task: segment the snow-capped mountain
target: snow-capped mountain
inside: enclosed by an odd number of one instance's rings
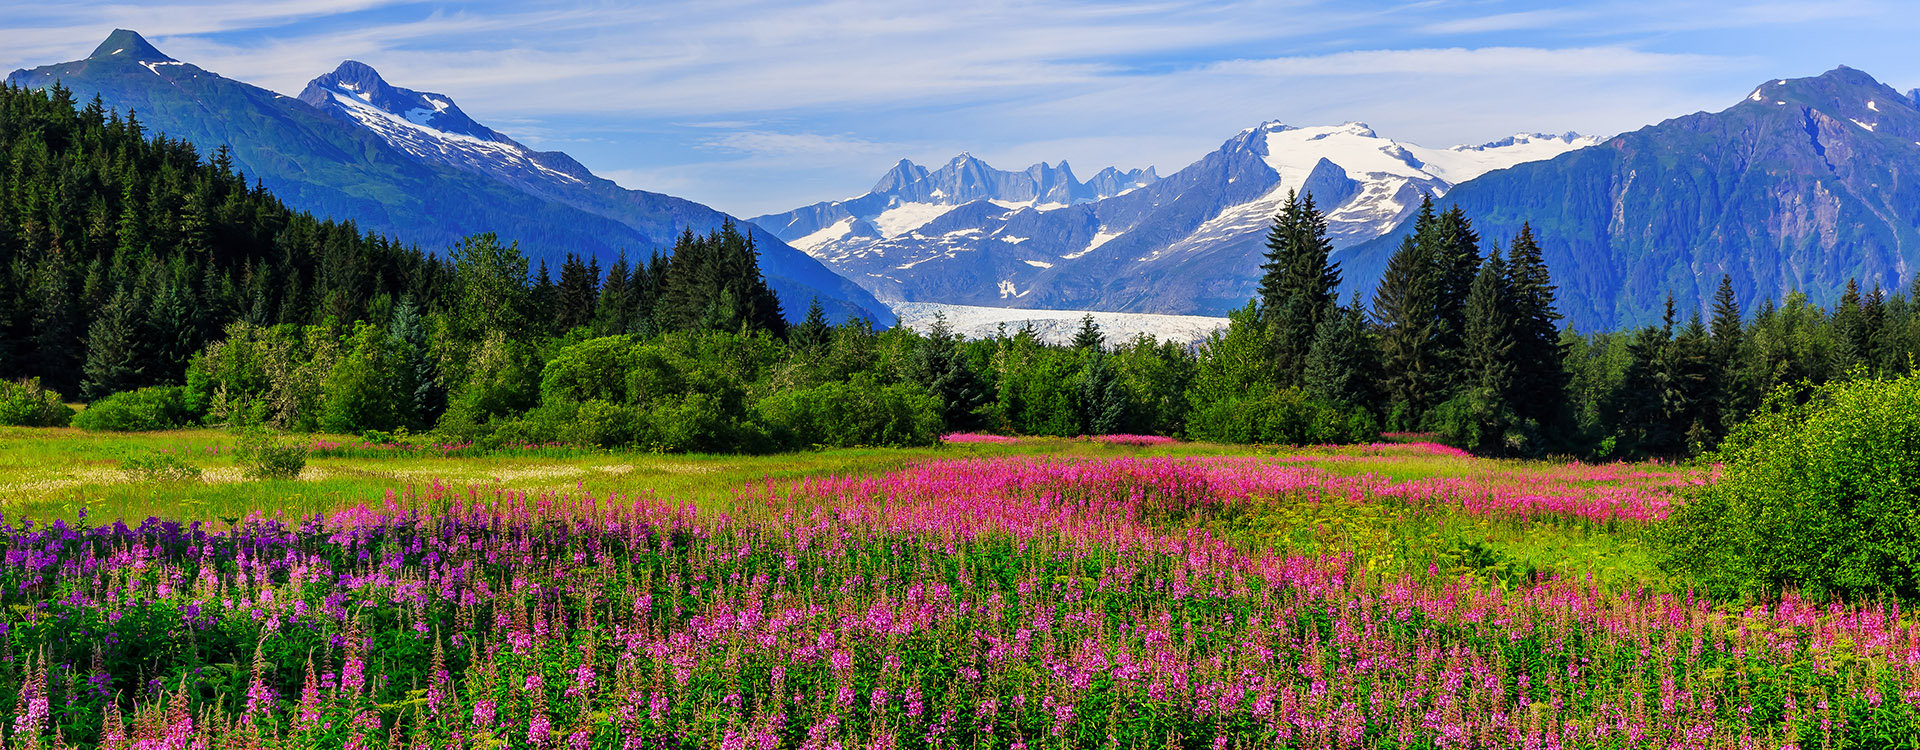
[[[1554,156],[1600,142],[1585,136],[1524,134],[1477,146],[1428,148],[1381,137],[1363,123],[1303,128],[1269,123],[1240,132],[1207,157],[1162,180],[1152,172],[1103,172],[1079,191],[1049,187],[1048,175],[1066,168],[1037,165],[1024,173],[997,172],[967,154],[932,173],[903,160],[866,195],[753,220],[782,238],[842,271],[884,300],[1014,307],[1217,315],[1245,303],[1256,285],[1265,231],[1290,190],[1311,193],[1329,221],[1329,233],[1337,248],[1353,245],[1389,232],[1416,209],[1423,194],[1440,194],[1483,173]],[[1008,175],[1022,175],[1013,191],[1002,181]]]
[[[981,201],[1009,210],[1028,208],[1044,210],[1097,201],[1149,185],[1159,179],[1152,168],[1124,171],[1108,166],[1085,183],[1078,180],[1065,160],[1056,165],[1037,163],[1020,172],[1000,171],[966,152],[934,171],[903,159],[886,173],[868,193],[851,199],[819,203],[782,214],[758,217],[751,220],[809,253],[835,254],[828,246],[856,247],[866,240],[890,238],[921,226],[959,206]]]
[[[414,157],[447,163],[515,182],[553,182],[560,186],[579,185],[592,178],[590,171],[563,153],[536,151],[471,119],[446,95],[391,86],[371,66],[350,60],[342,62],[335,71],[310,81],[298,99],[337,118],[361,125]]]

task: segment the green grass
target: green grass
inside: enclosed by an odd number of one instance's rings
[[[1303,450],[1193,443],[1137,448],[1066,439],[1028,438],[1014,444],[966,444],[914,449],[855,448],[763,456],[659,455],[614,451],[570,451],[563,457],[503,453],[449,458],[401,454],[311,458],[300,480],[254,481],[242,479],[233,451],[237,436],[222,430],[186,430],[151,433],[90,433],[72,429],[0,428],[0,510],[10,521],[75,519],[83,508],[93,523],[158,517],[216,523],[257,513],[295,517],[367,503],[431,484],[496,486],[531,492],[586,490],[598,496],[646,494],[695,504],[704,512],[731,512],[736,492],[748,483],[887,471],[920,460],[1025,455],[1060,457],[1295,455]],[[1665,586],[1671,581],[1654,566],[1645,525],[1602,526],[1576,521],[1509,521],[1412,511],[1396,504],[1276,500],[1259,502],[1254,511],[1209,523],[1209,528],[1243,546],[1305,554],[1350,552],[1370,571],[1386,577],[1433,568],[1498,583],[1520,580],[1529,572],[1566,576],[1591,576],[1605,584]],[[1396,480],[1472,476],[1515,470],[1550,472],[1564,464],[1396,454],[1367,459],[1312,462],[1325,471],[1347,474],[1373,473]],[[205,471],[199,482],[139,482],[119,471],[123,458],[165,451]],[[1377,450],[1348,448],[1304,450],[1327,455],[1379,455]]]

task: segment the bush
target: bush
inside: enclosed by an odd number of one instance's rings
[[[304,469],[309,449],[306,444],[283,439],[263,431],[242,432],[236,452],[244,475],[254,479],[297,479]]]
[[[126,432],[166,430],[184,427],[197,420],[188,405],[185,390],[178,387],[150,387],[114,394],[93,403],[84,411],[72,418],[74,425],[84,430]]]
[[[779,441],[790,447],[919,446],[932,445],[938,439],[942,422],[940,414],[941,402],[918,385],[902,384],[880,387],[864,374],[852,382],[830,382],[810,389],[782,392],[763,400],[757,408]]]
[[[203,473],[201,469],[171,454],[154,453],[129,457],[123,460],[120,467],[129,481],[149,483],[164,482],[194,482],[200,480]]]
[[[1311,398],[1300,388],[1287,388],[1259,397],[1227,398],[1206,404],[1190,416],[1189,433],[1194,439],[1230,443],[1320,444],[1364,442],[1378,437],[1378,426],[1364,409],[1346,409]]]
[[[37,378],[9,382],[0,380],[0,426],[43,427],[60,427],[68,425],[73,417],[73,411],[63,404],[58,393],[42,388]]]
[[[1832,595],[1855,598],[1887,591],[1906,598],[1920,594],[1920,536],[1914,529],[1920,518],[1920,374],[1892,380],[1862,380],[1826,385],[1810,393],[1777,392],[1757,415],[1734,430],[1711,458],[1723,464],[1720,480],[1700,489],[1672,515],[1661,534],[1663,562],[1672,570],[1691,575],[1716,594],[1764,595],[1795,587],[1812,596]]]

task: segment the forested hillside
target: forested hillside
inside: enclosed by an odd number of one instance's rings
[[[154,429],[200,423],[342,433],[429,431],[446,440],[525,444],[557,442],[663,451],[766,451],[821,445],[927,444],[949,430],[1051,435],[1152,433],[1226,442],[1299,443],[1370,441],[1383,430],[1431,432],[1482,453],[1603,458],[1686,455],[1714,445],[1778,387],[1906,371],[1920,347],[1920,314],[1908,295],[1854,286],[1830,309],[1793,294],[1743,315],[1733,283],[1724,279],[1712,310],[1668,309],[1661,325],[1581,337],[1562,329],[1554,285],[1528,226],[1512,237],[1482,238],[1464,210],[1423,205],[1369,303],[1334,296],[1345,280],[1311,195],[1289,197],[1269,229],[1259,295],[1198,348],[1143,338],[1112,342],[1089,320],[1069,346],[1044,346],[1029,329],[964,341],[942,324],[926,335],[860,320],[832,326],[819,303],[791,326],[758,268],[751,238],[729,225],[705,236],[683,233],[670,254],[602,265],[573,255],[553,270],[488,234],[467,238],[441,259],[387,239],[291,210],[234,170],[224,155],[146,133],[135,118],[74,102],[68,92],[0,89],[0,378],[0,422],[59,425],[73,418],[58,394],[91,402],[77,422],[88,429]]]

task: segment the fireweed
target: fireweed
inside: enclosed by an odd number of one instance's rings
[[[1920,691],[1920,634],[1892,603],[1843,606],[1786,598],[1742,610],[1684,596],[1550,579],[1503,591],[1461,576],[1369,576],[1344,555],[1305,557],[1253,552],[1175,520],[1293,495],[1296,501],[1355,491],[1367,500],[1475,512],[1657,518],[1665,501],[1644,495],[1543,499],[1552,482],[1505,494],[1480,486],[1338,477],[1298,464],[1256,459],[1058,461],[1012,459],[934,462],[881,476],[760,483],[742,490],[739,517],[704,516],[660,499],[430,487],[390,496],[384,504],[301,521],[255,518],[230,531],[151,520],[137,526],[10,525],[1,535],[0,713],[8,747],[209,748],[310,747],[714,748],[1459,747],[1583,748],[1910,745]]]

